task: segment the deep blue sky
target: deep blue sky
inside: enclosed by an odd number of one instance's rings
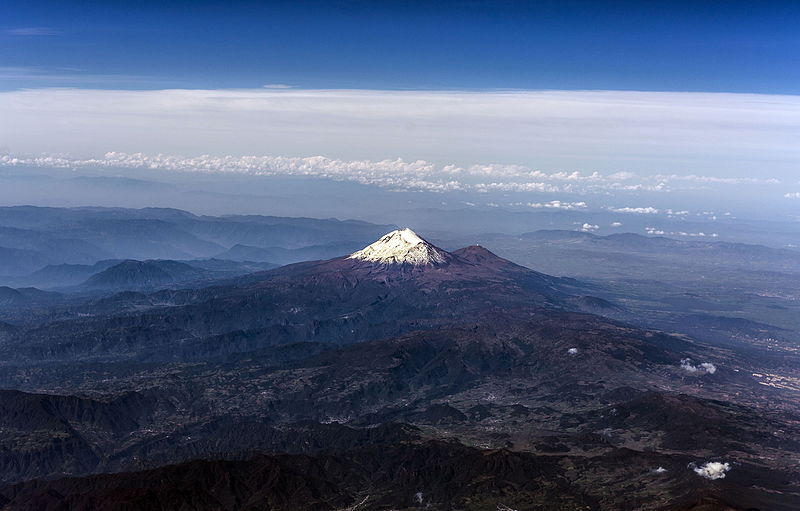
[[[491,1],[441,2],[315,1],[271,2],[31,1],[4,0],[0,5],[0,89],[52,86],[152,89],[165,88],[250,88],[274,83],[306,88],[444,89],[518,88],[527,89],[604,89],[800,93],[800,2],[531,2]]]

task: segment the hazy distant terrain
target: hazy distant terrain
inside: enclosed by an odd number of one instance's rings
[[[219,217],[197,216],[181,210],[152,208],[136,210],[117,208],[52,208],[12,207],[0,209],[0,283],[17,286],[59,287],[80,284],[94,275],[126,260],[191,260],[193,266],[207,271],[235,269],[229,261],[267,263],[272,256],[278,264],[317,258],[330,257],[354,250],[392,227],[365,223],[366,222],[256,216],[235,216]],[[215,265],[212,259],[223,260]]]

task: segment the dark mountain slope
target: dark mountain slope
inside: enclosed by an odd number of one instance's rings
[[[279,511],[356,510],[360,509],[447,510],[508,510],[531,511],[543,509],[562,511],[577,509],[600,510],[637,509],[683,511],[693,509],[738,511],[751,504],[773,504],[768,494],[738,496],[742,479],[704,485],[688,476],[668,478],[653,475],[648,467],[665,465],[674,470],[685,461],[676,455],[636,457],[622,448],[597,457],[595,462],[604,469],[596,475],[607,480],[609,485],[597,489],[579,476],[587,466],[583,459],[567,457],[566,468],[557,458],[499,450],[481,450],[447,442],[429,442],[402,446],[376,446],[312,457],[292,455],[260,456],[244,461],[197,461],[140,472],[25,483],[2,490],[6,511],[65,509],[76,510],[102,509],[108,511],[182,509],[225,511],[265,509]],[[743,506],[729,507],[717,494],[742,502]],[[775,511],[792,509],[793,502],[787,501],[769,509]],[[743,467],[743,478],[757,474],[756,467]],[[648,498],[644,489],[649,487],[656,493]],[[638,476],[623,478],[632,468]]]
[[[0,286],[0,310],[34,307],[51,305],[58,302],[61,296],[57,293],[44,291],[32,287],[18,288],[12,288],[5,286]]]
[[[691,374],[681,367],[683,356],[732,366],[732,362],[685,339],[639,330],[594,316],[545,310],[524,323],[515,315],[497,315],[491,323],[413,332],[396,338],[353,344],[320,352],[309,346],[285,346],[298,352],[283,361],[258,352],[219,363],[147,366],[124,377],[114,368],[95,367],[95,379],[87,383],[80,368],[64,385],[95,393],[137,388],[142,396],[160,395],[174,405],[143,426],[134,413],[130,431],[119,434],[124,441],[85,444],[84,451],[94,453],[79,466],[70,465],[77,458],[40,449],[25,459],[42,459],[35,466],[41,475],[129,469],[192,458],[241,458],[254,450],[300,452],[314,455],[304,463],[322,463],[325,485],[350,497],[347,506],[371,494],[378,507],[413,509],[412,495],[423,491],[434,509],[494,509],[498,503],[530,511],[563,499],[564,510],[579,503],[598,510],[638,508],[649,502],[684,503],[709,495],[721,495],[750,507],[781,494],[785,503],[765,509],[793,509],[790,461],[798,447],[784,440],[799,434],[793,418],[768,412],[768,399],[761,405],[748,376],[720,368],[713,374]],[[183,503],[183,489],[158,487],[154,479],[128,481],[127,474],[81,482],[35,483],[2,492],[25,509],[50,502],[72,506],[115,506],[119,488],[157,488],[162,502]],[[8,437],[9,461],[21,455],[17,446],[59,437],[61,421],[85,416],[85,405],[57,405],[58,415],[43,414],[45,431]],[[686,466],[718,455],[735,466],[724,481],[705,481]],[[281,486],[253,486],[237,500],[244,510],[252,495],[297,503],[297,494]],[[417,445],[426,438],[456,438],[464,444],[482,446],[483,451],[456,445],[437,454]],[[215,488],[203,475],[195,483],[185,469],[160,478],[189,477],[187,495]],[[680,390],[701,394],[730,393],[750,406],[731,406],[700,396],[679,395]],[[410,429],[374,431],[373,426],[394,421],[412,422],[419,430]],[[325,458],[325,451],[354,448],[358,450]],[[521,451],[494,458],[497,447]],[[517,476],[512,464],[531,461]],[[661,465],[669,471],[663,476],[652,472]],[[300,479],[289,488],[311,484]],[[135,496],[137,507],[150,505]],[[223,470],[212,477],[228,479]]]
[[[193,281],[211,277],[211,272],[202,270],[185,263],[167,260],[159,260],[139,261],[131,260],[122,262],[92,275],[82,286],[93,289],[107,289],[126,290],[149,289],[167,285]]]
[[[0,398],[0,481],[11,481],[58,474],[81,474],[93,471],[101,460],[103,451],[151,422],[157,406],[155,400],[136,393],[130,393],[105,401],[99,401],[69,396],[33,394],[10,390],[1,390]]]
[[[235,285],[183,291],[164,291],[137,298],[126,311],[124,299],[117,315],[62,321],[28,331],[24,340],[8,354],[10,358],[67,359],[74,357],[118,358],[143,357],[161,359],[201,353],[213,356],[229,354],[238,347],[218,343],[214,338],[234,332],[252,333],[247,350],[286,342],[313,341],[345,343],[395,335],[401,332],[462,322],[464,318],[488,318],[500,311],[518,310],[523,318],[539,310],[573,308],[564,289],[571,289],[575,281],[551,277],[508,262],[479,247],[472,247],[449,255],[446,265],[387,264],[344,257],[327,261],[300,263],[241,278]],[[98,310],[91,305],[84,308],[86,314],[94,314]],[[151,282],[159,276],[144,275],[144,282]],[[119,279],[127,282],[127,271]],[[134,270],[130,278],[140,277]],[[108,275],[115,267],[100,275]]]

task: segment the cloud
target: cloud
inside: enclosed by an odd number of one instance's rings
[[[405,160],[401,158],[377,160],[345,160],[319,156],[294,157],[282,156],[233,155],[217,156],[209,155],[189,156],[158,154],[130,153],[112,151],[98,157],[81,158],[59,155],[20,156],[7,153],[0,155],[0,166],[27,166],[70,169],[87,168],[141,169],[177,172],[193,172],[263,176],[304,176],[352,182],[399,190],[415,190],[439,192],[455,191],[515,193],[587,193],[616,188],[616,178],[595,173],[587,174],[574,173],[565,174],[536,171],[520,165],[488,164],[462,167],[452,163],[438,164],[425,160]],[[587,201],[566,201],[556,199],[539,202],[511,202],[507,205],[544,209],[577,211],[588,208]],[[610,212],[654,215],[662,212],[654,207],[609,207]],[[703,233],[673,232],[674,235],[707,236]],[[686,215],[688,211],[675,211],[668,209],[666,213],[670,215]],[[650,232],[653,228],[647,228],[650,234],[666,234],[662,231]],[[622,226],[619,221],[611,226]]]
[[[613,212],[622,213],[645,214],[658,214],[659,210],[653,207],[630,207],[614,208],[612,207],[608,209]]]
[[[595,225],[587,223],[583,223],[580,230],[584,232],[591,232],[599,229],[599,225]]]
[[[785,199],[786,198],[795,199],[800,199],[800,192],[791,192],[793,193],[788,193],[784,194]]]
[[[720,237],[718,233],[693,232],[677,231],[665,231],[665,230],[653,227],[646,227],[645,232],[649,235],[663,236],[666,235],[678,236],[693,237],[706,237],[715,238]],[[709,219],[715,220],[716,216]]]
[[[471,188],[479,192],[499,191],[504,192],[558,192],[562,190],[557,186],[541,182],[523,182],[525,183],[513,182],[508,183],[500,182],[493,182],[489,183],[480,183],[472,185]]]
[[[671,193],[699,183],[705,186],[776,186],[778,178],[751,176],[752,161],[771,153],[771,168],[796,167],[800,152],[794,145],[775,145],[786,137],[767,136],[793,132],[792,114],[800,117],[800,97],[734,94],[650,93],[615,91],[530,91],[508,92],[304,90],[277,83],[253,90],[143,90],[35,89],[0,92],[0,140],[15,151],[0,159],[0,165],[33,165],[69,168],[102,167],[277,176],[308,176],[378,186],[394,190],[453,191],[501,194],[564,194]],[[50,82],[72,85],[92,80],[114,80],[122,77],[88,76],[74,70],[0,67],[0,80]],[[587,207],[585,202],[525,198],[529,208],[579,210]],[[665,212],[654,207],[611,207],[612,212],[651,215]],[[679,172],[689,164],[703,166],[703,174]],[[715,235],[685,232],[674,235],[703,237]],[[750,123],[758,130],[739,128]],[[670,216],[685,213],[666,210]]]
[[[653,473],[660,474],[666,473],[668,470],[661,466],[660,466],[655,469],[652,470]]]
[[[567,349],[567,353],[570,355],[576,355],[579,353],[579,349],[575,347],[574,347]]]
[[[615,221],[610,224],[611,227],[621,227],[623,224],[621,222],[617,222]]]
[[[584,202],[563,202],[558,200],[555,200],[544,203],[527,203],[527,206],[533,208],[572,210],[585,209],[588,205]]]
[[[716,366],[712,363],[708,362],[701,363],[697,366],[693,365],[692,360],[688,358],[681,360],[680,368],[684,370],[691,373],[695,373],[714,374],[717,370]]]
[[[714,238],[719,237],[719,233],[714,233],[696,232],[675,231],[673,232],[669,232],[670,235],[674,235],[692,237],[710,237]],[[717,218],[712,218],[713,221]]]
[[[18,36],[52,36],[57,35],[60,33],[53,29],[46,27],[20,27],[7,30],[7,33]]]
[[[727,473],[731,468],[730,463],[714,462],[707,462],[699,466],[694,463],[691,463],[687,466],[694,471],[698,475],[707,479],[714,480],[725,478]]]
[[[0,140],[17,154],[72,154],[86,159],[111,151],[152,154],[281,155],[296,157],[318,154],[342,161],[422,160],[436,164],[440,183],[451,167],[463,182],[498,183],[515,191],[537,190],[546,186],[576,192],[609,190],[666,192],[683,187],[758,183],[766,187],[797,170],[800,148],[794,142],[800,116],[800,97],[785,95],[603,91],[423,91],[311,90],[262,87],[254,90],[141,90],[31,89],[0,92]],[[68,84],[90,78],[77,73],[28,73],[27,81]],[[768,166],[775,176],[758,177],[753,169]]]

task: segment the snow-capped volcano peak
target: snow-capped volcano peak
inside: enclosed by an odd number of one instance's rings
[[[449,253],[434,246],[423,239],[410,229],[406,228],[388,233],[372,244],[350,255],[349,258],[386,264],[410,264],[416,266],[445,264],[453,258]]]

